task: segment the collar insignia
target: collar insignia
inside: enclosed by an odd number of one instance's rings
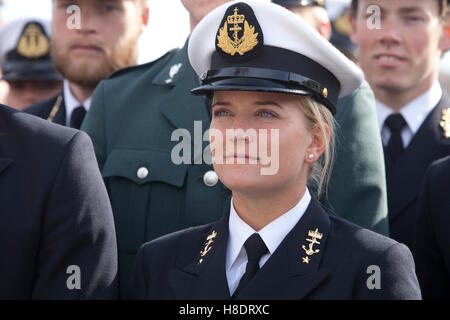
[[[216,236],[217,236],[217,233],[214,229],[211,234],[207,236],[207,237],[204,249],[200,252],[201,258],[199,259],[198,264],[201,264],[203,261],[203,259],[206,255],[211,249],[211,246],[214,241]]]
[[[263,44],[263,34],[255,15],[251,7],[244,3],[238,3],[228,8],[218,31],[217,36],[216,50],[224,57],[236,60],[251,58],[255,56],[260,50]]]
[[[29,59],[34,59],[42,57],[48,54],[50,45],[49,39],[44,30],[42,26],[36,23],[32,22],[26,25],[17,45],[16,50],[20,55]]]
[[[302,262],[308,264],[310,261],[310,256],[311,256],[320,252],[320,250],[319,249],[315,249],[312,247],[316,244],[320,244],[320,243],[317,239],[321,240],[323,236],[323,234],[319,232],[318,228],[317,227],[314,231],[310,230],[308,232],[308,236],[311,238],[306,238],[306,241],[310,242],[309,243],[308,248],[304,245],[302,245],[302,248],[305,252],[307,256],[302,258]]]
[[[442,121],[440,122],[440,126],[442,127],[444,131],[444,135],[446,138],[450,138],[450,108],[449,108],[442,110]]]
[[[168,84],[172,82],[175,76],[180,70],[182,66],[182,63],[179,63],[174,65],[170,68],[169,75],[169,79],[166,80],[167,85]]]

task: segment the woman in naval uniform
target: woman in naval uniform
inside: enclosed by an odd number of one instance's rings
[[[212,102],[210,110],[212,117],[210,136],[214,168],[219,178],[231,191],[230,207],[224,209],[224,216],[219,222],[184,230],[160,238],[143,245],[137,255],[134,272],[128,290],[129,299],[420,299],[421,295],[411,254],[406,246],[326,213],[307,187],[307,180],[316,181],[318,193],[325,192],[328,172],[333,156],[333,117],[338,98],[347,95],[359,87],[363,78],[359,69],[298,17],[275,4],[259,1],[230,2],[216,9],[203,19],[190,37],[189,56],[192,65],[202,80],[202,86],[193,90],[194,94],[208,95]]]

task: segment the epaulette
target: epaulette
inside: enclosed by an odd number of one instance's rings
[[[165,59],[170,59],[174,54],[180,50],[180,49],[176,48],[169,51],[162,56],[157,59],[147,63],[131,66],[125,67],[115,71],[109,75],[108,79],[116,78],[117,77],[130,72],[135,71],[142,69],[147,69],[151,66]]]

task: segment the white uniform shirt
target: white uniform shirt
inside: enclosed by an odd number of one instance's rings
[[[226,273],[230,294],[232,295],[237,288],[240,280],[245,272],[246,266],[248,260],[246,251],[244,245],[245,241],[256,231],[243,221],[234,209],[233,200],[231,200],[229,223],[229,236],[227,245],[226,268]],[[259,264],[261,268],[275,251],[283,240],[299,221],[305,212],[311,200],[312,199],[307,188],[305,194],[296,206],[273,221],[258,232],[270,252],[261,257]]]
[[[66,126],[70,126],[70,121],[73,110],[78,107],[82,105],[85,108],[86,112],[89,111],[92,99],[92,97],[90,97],[86,100],[83,102],[79,102],[73,95],[70,89],[69,85],[69,81],[66,79],[64,79],[63,86],[63,90],[64,100],[66,111]]]
[[[443,94],[440,84],[436,81],[431,89],[422,95],[412,101],[402,108],[400,109],[400,113],[404,118],[407,124],[402,131],[402,137],[404,148],[406,149],[414,136],[417,132],[429,114],[439,102]],[[381,129],[381,135],[384,146],[388,144],[391,134],[390,130],[385,123],[385,121],[390,115],[394,113],[392,109],[377,100],[376,103],[379,126]]]

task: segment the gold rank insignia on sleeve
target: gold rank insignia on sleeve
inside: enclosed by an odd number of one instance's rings
[[[308,248],[304,245],[302,245],[302,248],[305,252],[307,256],[302,258],[302,262],[308,264],[310,260],[310,256],[320,252],[320,250],[319,249],[315,249],[312,247],[316,244],[320,244],[320,243],[317,239],[321,240],[323,236],[323,234],[319,232],[318,228],[317,227],[314,231],[310,230],[308,232],[308,237],[311,237],[306,239],[309,243]]]
[[[230,6],[227,10],[218,31],[217,36],[216,50],[223,56],[236,57],[248,56],[247,53],[257,53],[263,44],[263,36],[262,31],[251,7],[244,3],[237,3],[237,4]]]
[[[50,43],[49,39],[42,27],[38,23],[31,22],[25,26],[24,30],[18,42],[16,49],[17,53],[26,58],[31,59],[39,58],[44,56],[49,53]]]
[[[449,108],[442,110],[442,121],[440,122],[440,126],[442,127],[444,131],[444,135],[446,138],[450,138],[450,108]]]
[[[216,236],[217,236],[217,233],[214,229],[211,234],[207,236],[207,237],[204,249],[200,252],[201,257],[198,262],[198,264],[201,264],[203,261],[203,259],[206,255],[211,249],[212,248],[211,246],[214,241]]]

